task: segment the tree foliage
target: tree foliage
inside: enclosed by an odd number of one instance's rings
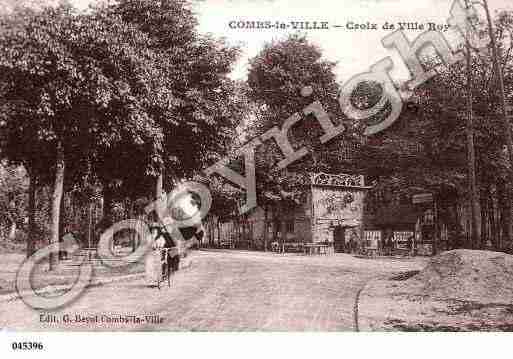
[[[191,176],[203,166],[224,153],[232,139],[236,123],[242,117],[243,103],[239,100],[235,83],[227,77],[238,51],[219,40],[198,35],[196,21],[187,1],[161,1],[129,0],[96,6],[83,13],[68,5],[38,9],[19,8],[0,18],[0,107],[0,156],[16,164],[22,164],[38,186],[54,185],[52,215],[52,223],[58,223],[59,205],[63,190],[84,190],[102,185],[109,202],[148,195],[148,187],[163,165],[171,169],[167,175],[173,180]],[[52,241],[59,236],[53,226]]]
[[[337,99],[338,87],[333,71],[335,64],[322,58],[322,51],[301,35],[292,35],[285,39],[266,44],[259,54],[251,60],[248,77],[248,96],[254,102],[253,118],[247,126],[248,138],[260,135],[274,126],[281,128],[285,120],[297,112],[303,117],[302,110],[318,99],[321,103],[335,125],[340,124],[343,119]],[[335,139],[328,144],[320,144],[319,137],[323,134],[321,128],[313,115],[309,115],[294,125],[287,135],[292,145],[296,150],[305,145],[310,154],[283,170],[276,169],[277,162],[284,158],[275,141],[267,141],[257,149],[257,183],[260,203],[273,202],[277,200],[294,201],[300,194],[301,186],[309,182],[309,172],[332,170],[334,163],[326,154],[334,150],[341,142],[342,136]],[[302,97],[302,89],[308,86],[313,90],[312,96]]]

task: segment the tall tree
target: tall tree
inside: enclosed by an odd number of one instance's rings
[[[298,112],[301,119],[292,126],[287,135],[295,151],[304,146],[309,151],[308,155],[282,169],[276,166],[283,156],[276,140],[267,140],[257,150],[256,158],[257,194],[258,202],[265,210],[265,217],[269,207],[280,208],[279,213],[285,213],[286,208],[296,205],[303,185],[309,182],[309,173],[319,171],[332,171],[337,161],[334,156],[328,156],[329,152],[338,152],[343,136],[338,137],[325,144],[321,143],[319,139],[323,133],[319,124],[312,114],[303,119],[303,110],[316,100],[320,102],[334,124],[339,125],[344,119],[337,100],[338,88],[333,70],[336,63],[324,60],[321,49],[311,43],[303,35],[292,35],[287,38],[266,44],[257,56],[250,60],[248,79],[248,96],[254,102],[252,117],[246,127],[248,139],[262,134],[276,126],[280,129],[284,122],[294,114]],[[285,238],[286,222],[281,220],[281,240]],[[311,94],[302,90],[307,87],[311,90]],[[280,221],[276,217],[273,222]],[[273,210],[274,215],[279,211]]]
[[[158,82],[161,77],[155,65],[154,55],[147,47],[147,39],[145,35],[119,18],[96,13],[88,14],[77,14],[69,5],[56,8],[47,8],[41,11],[21,10],[3,20],[0,42],[5,50],[0,56],[0,67],[2,71],[2,98],[9,111],[2,124],[4,139],[2,146],[2,155],[12,160],[23,163],[29,172],[46,183],[53,184],[51,244],[59,241],[59,221],[62,195],[67,177],[70,184],[92,170],[103,179],[99,164],[107,164],[107,168],[120,170],[121,163],[113,147],[120,156],[123,152],[140,153],[145,169],[161,148],[161,132],[147,113],[147,104],[156,96],[161,96]],[[56,259],[53,255],[50,261],[52,269],[56,263]]]
[[[446,194],[450,192],[454,200],[471,200],[468,189],[468,159],[465,155],[467,146],[468,128],[465,124],[468,117],[468,100],[471,100],[473,121],[472,128],[475,145],[476,167],[476,193],[474,203],[474,222],[479,225],[474,230],[475,249],[484,245],[480,232],[485,236],[487,231],[478,229],[487,223],[490,194],[494,195],[491,199],[501,207],[502,219],[507,222],[509,217],[509,212],[506,188],[508,171],[511,167],[505,155],[503,129],[498,103],[499,99],[494,87],[492,62],[488,53],[472,49],[469,60],[470,67],[457,63],[447,68],[440,68],[438,75],[419,87],[405,107],[399,120],[386,131],[370,138],[360,152],[360,161],[369,173],[382,178],[382,186],[404,191],[432,190],[438,197],[447,198]],[[503,37],[502,62],[505,74],[511,74],[511,43]],[[511,232],[507,223],[503,223],[503,238],[508,240]],[[469,70],[473,79],[469,94],[467,81]],[[511,77],[506,76],[506,85],[511,87]],[[498,237],[492,241],[500,249]],[[508,33],[507,27],[499,27],[503,33]]]
[[[197,21],[191,9],[189,1],[164,0],[158,2],[146,0],[122,0],[110,7],[109,11],[122,17],[123,21],[133,25],[148,36],[148,47],[158,55],[157,65],[162,72],[162,87],[167,91],[165,101],[158,96],[148,109],[148,115],[157,122],[163,133],[163,149],[159,156],[160,165],[156,167],[153,176],[157,178],[157,192],[161,192],[164,181],[173,184],[181,178],[190,178],[196,171],[220,158],[230,146],[233,140],[235,127],[241,116],[244,107],[237,94],[237,85],[228,76],[238,55],[238,49],[229,46],[220,40],[198,34]]]
[[[74,134],[73,121],[73,114],[70,107],[70,99],[78,93],[73,86],[79,79],[75,70],[76,63],[59,38],[69,34],[69,19],[73,16],[72,9],[65,7],[54,9],[48,9],[40,13],[27,9],[18,11],[11,15],[2,17],[0,42],[5,50],[0,56],[2,95],[4,106],[8,108],[8,114],[2,124],[4,136],[2,155],[15,162],[22,162],[30,175],[32,184],[40,177],[49,182],[53,176],[54,188],[52,211],[52,220],[51,243],[58,242],[58,222],[64,177],[64,144],[66,137]],[[52,256],[50,261],[52,268],[56,262],[56,257]]]
[[[275,126],[281,127],[286,120],[295,113],[302,115],[302,110],[316,100],[321,103],[333,122],[338,126],[344,119],[337,100],[338,88],[333,70],[336,63],[325,60],[320,49],[301,35],[292,35],[283,40],[268,43],[256,57],[250,60],[248,79],[248,96],[254,103],[253,117],[246,128],[249,138],[260,135]],[[256,173],[260,177],[267,177],[269,179],[259,178],[259,183],[269,185],[268,190],[272,188],[275,195],[288,192],[295,186],[281,189],[279,183],[294,182],[301,184],[308,180],[309,171],[330,170],[335,161],[330,161],[326,155],[340,145],[342,137],[338,137],[326,144],[321,144],[319,138],[322,134],[322,130],[312,114],[294,124],[287,136],[295,149],[305,146],[311,154],[288,166],[287,170],[270,171],[283,157],[275,141],[268,141],[258,149],[257,164],[262,169]],[[312,91],[311,96],[302,96],[302,89],[309,86]],[[287,181],[278,180],[282,175]]]

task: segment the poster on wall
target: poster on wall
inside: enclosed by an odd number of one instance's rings
[[[320,220],[331,220],[339,222],[342,221],[353,221],[354,225],[358,224],[354,221],[362,218],[363,202],[363,192],[317,188],[313,190],[314,209],[315,217]]]

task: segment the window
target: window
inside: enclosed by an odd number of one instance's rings
[[[410,231],[394,231],[393,236],[393,240],[396,244],[397,248],[407,248],[408,246],[408,241],[411,237],[413,241],[414,232]]]
[[[434,221],[434,214],[432,210],[430,209],[429,209],[425,211],[423,217],[423,223],[421,224],[428,225],[433,225]]]
[[[293,233],[294,231],[294,220],[288,220],[286,223],[286,228],[288,233]]]
[[[381,231],[364,231],[364,236],[365,246],[369,248],[376,248],[378,247],[378,243],[381,239]]]

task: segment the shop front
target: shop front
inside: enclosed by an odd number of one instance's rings
[[[353,252],[362,244],[363,224],[363,213],[365,197],[367,191],[370,187],[364,185],[364,176],[347,174],[333,175],[321,173],[312,176],[311,195],[312,201],[312,232],[313,242],[330,244],[336,252]]]
[[[365,223],[363,236],[366,249],[383,255],[400,254],[414,254],[413,250],[416,245],[416,225],[418,218],[418,213],[415,207],[409,204],[389,204],[379,206],[375,212],[371,213],[365,213]]]

